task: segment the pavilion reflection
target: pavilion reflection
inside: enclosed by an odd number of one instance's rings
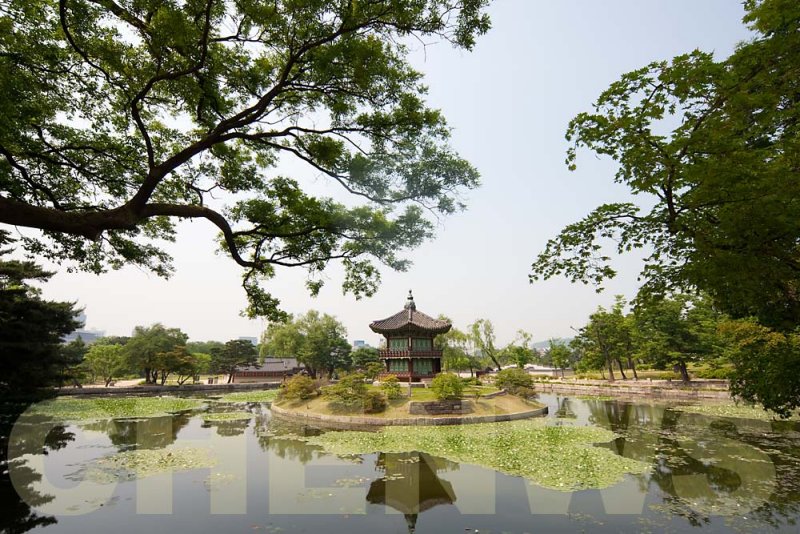
[[[379,453],[376,463],[376,469],[383,472],[383,477],[372,482],[367,495],[367,502],[373,504],[381,504],[391,507],[404,515],[409,532],[414,532],[419,514],[438,505],[453,505],[457,498],[450,482],[437,477],[437,471],[457,468],[457,464],[419,452],[409,453]]]

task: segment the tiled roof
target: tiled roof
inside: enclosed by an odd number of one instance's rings
[[[265,359],[262,365],[249,366],[237,370],[237,372],[272,372],[289,371],[300,366],[295,358],[265,358]]]
[[[372,331],[378,333],[389,333],[395,331],[417,329],[439,334],[449,331],[452,325],[449,322],[436,319],[414,309],[405,309],[387,318],[372,322],[369,326]]]

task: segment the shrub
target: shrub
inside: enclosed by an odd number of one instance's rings
[[[282,387],[278,397],[281,400],[305,400],[313,397],[318,394],[317,384],[310,377],[303,375],[297,375],[287,380]]]
[[[394,375],[390,375],[385,377],[381,384],[381,388],[387,399],[391,400],[396,399],[402,397],[402,392],[400,384],[398,378]]]
[[[463,393],[464,385],[459,377],[455,374],[443,373],[436,376],[431,383],[431,388],[438,399],[442,400],[447,399],[460,399]]]
[[[504,389],[513,394],[517,394],[517,391],[524,389],[529,389],[532,387],[533,381],[532,377],[525,370],[518,368],[510,368],[499,371],[495,381],[496,386],[501,389]]]
[[[371,362],[366,365],[364,373],[369,380],[374,381],[380,374],[386,370],[385,365],[381,362]]]
[[[366,411],[366,405],[368,393],[368,388],[364,381],[366,377],[360,373],[355,373],[349,375],[343,376],[338,382],[327,387],[323,391],[324,396],[329,399],[328,406],[333,412],[349,413]]]
[[[363,409],[365,413],[376,413],[383,412],[387,406],[387,397],[379,391],[372,389],[374,390],[368,390],[363,400]]]

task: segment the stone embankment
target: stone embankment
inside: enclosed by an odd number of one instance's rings
[[[618,380],[614,381],[571,379],[549,380],[535,381],[533,387],[538,392],[586,395],[619,396],[644,396],[654,398],[683,400],[681,399],[731,399],[727,381],[723,380],[699,380],[686,383],[679,381],[643,379],[637,380]]]
[[[383,426],[418,426],[471,424],[495,422],[512,421],[546,415],[548,411],[547,406],[532,404],[531,409],[522,412],[475,416],[466,415],[456,416],[422,416],[393,418],[383,417],[331,415],[299,410],[293,410],[278,406],[273,403],[270,408],[273,415],[296,422],[328,428],[337,428],[356,429]],[[469,401],[463,401],[464,405]]]
[[[58,396],[84,396],[151,395],[180,394],[202,393],[218,391],[225,392],[231,391],[254,390],[276,389],[280,387],[279,383],[234,383],[230,384],[186,384],[182,386],[172,385],[160,385],[112,387],[61,388],[56,390]]]

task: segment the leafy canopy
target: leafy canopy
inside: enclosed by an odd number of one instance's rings
[[[431,236],[433,226],[424,213],[449,214],[463,207],[458,192],[478,185],[478,172],[448,147],[449,128],[440,112],[425,105],[422,76],[407,63],[408,41],[441,39],[468,51],[489,27],[485,0],[277,0],[272,2],[201,0],[183,2],[72,0],[21,0],[0,7],[0,222],[42,230],[24,239],[27,251],[94,272],[134,263],[165,277],[171,273],[170,256],[157,243],[176,239],[175,219],[206,219],[219,229],[221,245],[245,271],[243,285],[250,299],[249,314],[281,318],[278,301],[259,285],[280,266],[300,266],[310,271],[309,290],[318,292],[328,260],[342,260],[346,271],[343,288],[359,296],[372,294],[379,280],[375,259],[397,270],[409,264],[397,254]],[[306,192],[296,178],[275,170],[280,163],[293,160],[340,185],[352,198],[347,205]]]
[[[717,62],[710,53],[695,51],[627,73],[600,95],[592,112],[578,114],[570,123],[566,137],[573,143],[566,160],[572,169],[581,148],[612,158],[619,166],[614,180],[647,200],[641,203],[612,203],[599,206],[584,219],[568,226],[548,243],[533,265],[532,281],[563,274],[575,281],[598,284],[616,274],[603,246],[614,241],[619,254],[638,248],[650,251],[642,276],[645,292],[654,295],[698,289],[709,295],[720,310],[737,317],[757,316],[763,324],[784,330],[794,328],[800,321],[800,142],[797,135],[800,122],[800,4],[793,0],[748,0],[746,21],[757,36],[739,46],[731,57]]]

